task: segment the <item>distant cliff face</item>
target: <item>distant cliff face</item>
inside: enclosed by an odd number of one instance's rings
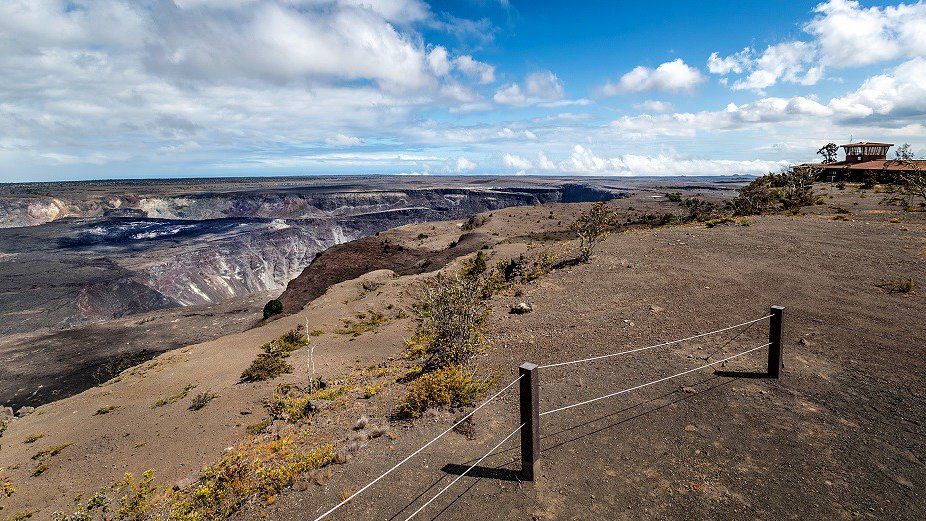
[[[94,196],[83,194],[57,197],[33,194],[23,197],[0,197],[0,227],[35,226],[68,217],[98,218],[103,217],[142,217],[168,219],[197,220],[231,218],[265,218],[300,219],[341,217],[407,208],[429,209],[439,213],[470,212],[477,210],[557,200],[567,201],[574,198],[601,197],[607,194],[601,189],[566,185],[557,188],[507,189],[446,188],[384,191],[380,190],[328,191],[301,189],[282,191],[263,191],[147,196],[132,194]]]
[[[7,276],[0,289],[18,297],[0,302],[0,333],[28,331],[41,327],[59,327],[164,308],[215,303],[260,292],[280,291],[309,265],[319,253],[331,247],[407,223],[456,218],[511,206],[556,201],[586,201],[614,197],[609,191],[573,185],[549,187],[509,188],[437,188],[362,191],[274,190],[199,194],[165,197],[105,196],[68,200],[54,198],[12,201],[8,196],[0,200],[4,228],[0,234],[0,275]],[[56,280],[48,280],[48,273],[57,273]],[[32,226],[12,228],[25,222]]]

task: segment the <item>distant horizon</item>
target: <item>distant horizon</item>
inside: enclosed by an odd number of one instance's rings
[[[759,175],[816,159],[820,146],[861,140],[909,143],[918,157],[926,154],[926,4],[923,0],[768,0],[764,2],[677,2],[664,9],[631,1],[525,2],[514,0],[105,0],[6,0],[0,8],[0,183],[94,180],[359,175],[405,175],[698,176]]]
[[[315,178],[381,178],[396,177],[406,179],[422,178],[493,179],[508,179],[574,180],[580,182],[584,180],[657,179],[740,178],[758,179],[759,174],[748,174],[646,175],[600,175],[536,174],[464,174],[446,173],[424,174],[318,174],[281,174],[257,176],[251,175],[210,175],[195,177],[142,177],[75,179],[32,181],[0,181],[0,186],[44,184],[70,184],[156,182],[174,182],[185,181],[196,182],[218,180],[260,181],[308,179]]]

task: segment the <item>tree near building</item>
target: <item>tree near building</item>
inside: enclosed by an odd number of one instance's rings
[[[829,143],[817,150],[817,154],[823,157],[822,164],[829,164],[834,163],[838,161],[838,146],[834,143]]]
[[[895,152],[895,158],[889,161],[886,165],[895,165],[901,167],[898,177],[901,184],[909,197],[908,206],[912,206],[914,197],[921,197],[926,203],[926,174],[921,167],[922,161],[917,159],[911,147],[908,143],[903,143]]]

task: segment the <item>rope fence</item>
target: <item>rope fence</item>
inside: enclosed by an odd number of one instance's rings
[[[778,379],[782,368],[782,344],[783,306],[772,306],[769,314],[759,318],[696,335],[639,348],[579,359],[541,365],[526,362],[519,367],[519,376],[456,422],[363,487],[316,518],[315,521],[321,521],[342,507],[430,446],[515,385],[519,384],[519,403],[520,425],[463,472],[408,516],[404,521],[409,521],[421,512],[513,437],[520,432],[521,466],[519,476],[522,481],[533,481],[536,462],[540,456],[540,418],[570,409],[579,407],[634,391],[718,365],[768,347],[768,361],[766,377]],[[755,324],[769,318],[769,342],[703,365],[604,395],[540,412],[539,402],[540,386],[539,378],[540,370],[595,361],[649,350],[681,343]]]

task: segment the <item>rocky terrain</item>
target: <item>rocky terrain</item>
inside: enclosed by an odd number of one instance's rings
[[[926,214],[885,205],[883,194],[853,186],[843,190],[821,185],[822,203],[792,215],[759,216],[719,225],[628,226],[606,240],[587,264],[564,267],[492,297],[488,350],[476,365],[500,390],[523,361],[547,363],[633,348],[703,332],[764,315],[771,304],[785,305],[784,372],[779,381],[759,377],[765,364],[764,351],[593,405],[542,418],[541,458],[534,483],[517,482],[517,440],[510,440],[420,514],[429,519],[841,518],[918,519],[926,504],[924,379],[921,283],[926,279]],[[0,442],[0,478],[17,490],[0,501],[4,517],[30,512],[34,519],[49,519],[55,510],[72,511],[74,498],[154,468],[154,482],[165,490],[190,488],[206,467],[239,456],[259,427],[284,441],[295,432],[348,454],[329,468],[307,473],[280,493],[255,497],[239,505],[233,519],[313,519],[452,424],[460,411],[436,410],[415,421],[397,421],[391,416],[405,391],[403,352],[415,326],[413,306],[421,286],[434,272],[400,274],[388,268],[346,278],[380,261],[364,260],[338,274],[312,268],[286,291],[309,302],[298,311],[262,326],[165,353],[85,392],[45,405],[10,423]],[[492,263],[525,255],[573,256],[577,246],[567,227],[586,205],[549,204],[492,211],[474,230],[463,230],[466,219],[408,225],[338,247],[343,260],[353,244],[362,259],[388,245],[388,262],[407,270],[411,258],[459,247],[469,235]],[[467,429],[453,432],[338,511],[332,519],[405,518],[516,427],[517,394],[509,392],[478,413]],[[600,363],[544,370],[541,376],[541,411],[683,371],[768,341],[766,324]],[[259,354],[261,344],[305,324],[318,335],[290,357],[293,372],[265,382],[241,382],[240,374]],[[325,401],[303,423],[265,422],[279,384],[302,385],[311,377],[320,377],[343,394]],[[630,220],[646,213],[683,212],[679,204],[654,191],[642,190],[608,204]],[[383,317],[367,330],[349,327],[373,311]],[[894,291],[884,281],[914,280],[913,291]],[[215,395],[203,409],[191,410],[195,393]],[[522,301],[530,305],[529,314],[508,312]],[[458,269],[462,260],[453,258],[445,269]],[[704,197],[722,198],[724,193],[701,191]]]
[[[549,202],[591,201],[621,196],[623,192],[605,185],[553,179],[529,180],[439,178],[435,180],[344,177],[224,180],[131,181],[0,185],[0,295],[0,405],[33,406],[89,388],[101,374],[107,377],[121,365],[109,363],[113,357],[138,362],[170,348],[204,338],[199,333],[155,332],[143,338],[130,329],[134,321],[121,319],[161,311],[164,317],[183,316],[185,308],[215,306],[220,322],[205,328],[214,333],[235,331],[256,324],[259,305],[252,297],[280,291],[320,254],[331,247],[409,223],[461,217],[488,210]],[[109,331],[106,338],[96,334],[102,329]],[[228,311],[240,309],[242,317]]]

